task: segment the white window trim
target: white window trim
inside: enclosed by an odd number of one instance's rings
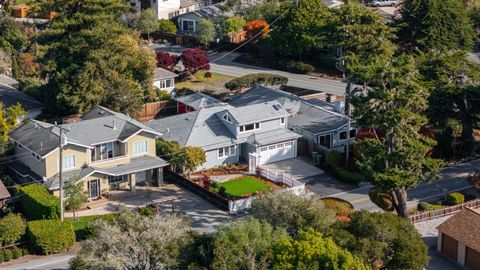
[[[144,141],[140,141],[134,142],[132,151],[134,156],[143,155],[147,153],[148,153],[148,144],[147,140],[142,140]],[[140,144],[141,143],[145,143],[145,152],[143,152],[135,153],[135,149],[136,147],[134,146]]]
[[[217,155],[218,159],[224,159],[232,156],[236,156],[236,151],[237,153],[236,147],[234,144],[233,146],[223,147],[217,149]],[[223,154],[224,155],[220,156],[220,152],[221,148],[223,150]],[[225,153],[228,151],[228,154]]]
[[[232,121],[229,114],[227,113],[225,113],[222,117],[223,120],[229,123],[232,123]]]
[[[72,154],[72,155],[63,156],[62,159],[63,159],[62,162],[62,171],[67,171],[74,170],[76,167],[76,159],[75,155]],[[73,167],[66,168],[65,165],[65,164],[64,160],[69,157],[73,157]]]
[[[280,125],[283,125],[281,126],[285,125],[286,122],[285,117],[281,117],[283,118],[280,118]]]
[[[257,123],[245,124],[241,125],[238,127],[239,133],[243,133],[252,132],[259,130],[261,130],[261,122],[257,122]],[[253,124],[255,129],[251,130],[246,131],[245,128],[246,125],[250,125]],[[242,131],[241,132],[241,127],[244,127],[244,130]],[[258,128],[256,128],[256,125],[258,124]]]

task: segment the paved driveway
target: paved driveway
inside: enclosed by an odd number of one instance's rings
[[[358,186],[341,182],[327,174],[321,169],[308,162],[307,158],[300,158],[285,160],[261,166],[273,172],[279,173],[283,172],[294,177],[295,179],[305,183],[308,189],[314,193],[323,197],[325,197],[358,188]]]

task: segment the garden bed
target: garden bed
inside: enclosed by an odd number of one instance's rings
[[[225,182],[212,184],[210,188],[212,191],[216,192],[221,196],[225,195],[232,198],[239,197],[249,197],[258,193],[264,192],[279,187],[271,182],[270,182],[257,177],[249,176],[245,176],[239,178],[233,179]],[[224,192],[221,192],[223,188]]]
[[[217,176],[223,175],[238,174],[242,174],[247,172],[248,171],[248,167],[247,165],[237,164],[228,164],[226,165],[220,166],[210,169],[206,169],[192,174],[192,177]]]

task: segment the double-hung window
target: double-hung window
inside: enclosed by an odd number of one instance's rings
[[[62,162],[62,169],[65,170],[71,169],[75,168],[75,156],[73,155],[67,155],[69,156],[64,156]]]
[[[218,157],[221,158],[232,156],[235,156],[236,154],[235,146],[229,146],[231,147],[227,147],[219,148],[218,151]]]
[[[136,155],[147,153],[148,148],[147,147],[147,141],[137,141],[139,142],[135,142],[133,146],[133,154]]]

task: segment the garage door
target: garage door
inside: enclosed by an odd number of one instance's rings
[[[286,143],[281,143],[264,146],[263,145],[260,149],[260,165],[271,163],[282,160],[294,158],[295,157],[295,153],[293,145],[293,142],[284,142]]]
[[[478,252],[468,247],[466,249],[466,255],[465,266],[472,270],[480,270],[480,252]]]
[[[455,260],[457,260],[458,248],[458,241],[448,236],[449,235],[441,234],[443,235],[442,242],[442,253]]]

